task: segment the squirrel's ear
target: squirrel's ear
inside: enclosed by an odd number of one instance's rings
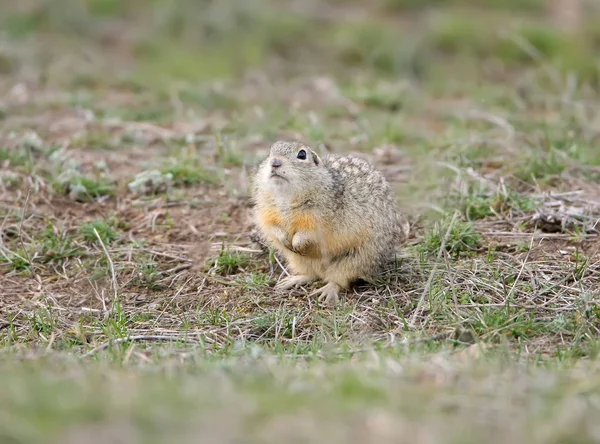
[[[316,152],[315,152],[311,150],[311,154],[314,162],[317,166],[321,164],[321,159]]]

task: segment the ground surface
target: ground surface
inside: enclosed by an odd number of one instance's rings
[[[544,18],[543,2],[484,2],[476,9],[456,0],[441,8],[436,2],[378,1],[367,7],[351,0],[318,4],[291,2],[284,8],[261,2],[60,1],[0,5],[0,398],[0,439],[12,443],[61,442],[218,442],[482,442],[599,442],[600,376],[596,359],[600,344],[600,153],[599,72],[594,56],[600,46],[598,12],[591,8],[580,30],[564,35]],[[335,310],[324,309],[301,290],[279,295],[272,286],[284,273],[278,257],[263,253],[250,239],[248,184],[255,164],[267,153],[270,142],[283,138],[301,139],[322,152],[356,152],[371,158],[392,183],[412,228],[410,239],[379,284],[355,287]]]

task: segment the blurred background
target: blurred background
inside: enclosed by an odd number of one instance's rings
[[[235,80],[256,70],[275,77],[330,73],[342,82],[352,77],[405,78],[435,86],[441,82],[447,86],[459,80],[513,82],[535,64],[550,63],[592,85],[598,85],[598,52],[600,48],[600,4],[594,0],[334,0],[327,1],[218,0],[22,0],[0,2],[0,89],[5,94],[14,88],[16,79],[30,92],[47,87],[94,90],[119,87],[125,90],[146,89],[165,92],[177,84],[182,88],[202,82]],[[184,93],[182,101],[194,101],[193,97]]]
[[[219,0],[22,0],[0,2],[0,142],[14,146],[17,135],[30,130],[48,146],[63,146],[95,175],[125,183],[140,169],[168,171],[187,184],[205,180],[207,170],[218,173],[231,191],[246,189],[246,179],[224,180],[238,176],[234,168],[255,163],[275,138],[295,138],[335,151],[356,151],[375,155],[380,164],[390,164],[387,176],[402,184],[397,190],[418,205],[445,190],[439,186],[440,171],[432,165],[433,158],[461,167],[504,169],[495,174],[515,176],[528,182],[533,170],[538,177],[560,173],[573,161],[587,166],[600,163],[600,152],[592,148],[598,136],[595,107],[600,81],[600,2],[593,0],[336,0],[325,1]],[[14,155],[5,153],[1,158],[15,164]],[[506,142],[506,131],[519,137]],[[57,172],[47,173],[54,180]]]

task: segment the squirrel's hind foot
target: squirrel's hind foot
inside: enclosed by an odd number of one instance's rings
[[[275,290],[285,290],[298,287],[312,282],[315,280],[311,276],[305,275],[292,275],[294,276],[289,276],[280,280],[275,286]]]
[[[316,295],[319,295],[318,301],[324,305],[330,307],[335,306],[339,301],[339,294],[340,288],[336,283],[330,282],[325,285],[309,294],[309,297]]]

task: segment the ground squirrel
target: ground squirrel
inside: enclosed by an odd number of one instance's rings
[[[319,301],[331,306],[337,303],[340,290],[346,289],[358,279],[368,279],[393,255],[395,248],[407,236],[406,227],[397,208],[393,191],[382,174],[364,159],[354,156],[328,155],[321,157],[305,144],[294,141],[278,141],[271,146],[269,156],[258,167],[253,183],[254,216],[260,235],[267,245],[274,247],[284,256],[292,275],[280,280],[275,289],[288,289],[320,280],[326,284],[309,295],[319,295]]]

